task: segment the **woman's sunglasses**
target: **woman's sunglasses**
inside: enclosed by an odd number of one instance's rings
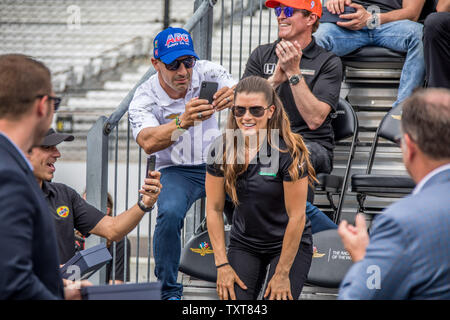
[[[281,14],[284,9],[284,13],[286,17],[287,18],[288,18],[292,16],[295,10],[295,9],[291,7],[287,7],[287,6],[283,8],[280,6],[275,8],[275,13],[278,18]]]
[[[233,106],[231,109],[234,116],[237,117],[243,117],[249,109],[250,114],[254,116],[255,117],[261,117],[263,116],[265,112],[270,106],[267,107],[259,106],[244,107],[240,106]]]
[[[188,58],[178,60],[174,60],[174,61],[168,64],[166,64],[164,63],[167,70],[174,71],[178,70],[182,62],[187,70],[194,67],[196,62],[196,58],[194,57],[186,57]]]

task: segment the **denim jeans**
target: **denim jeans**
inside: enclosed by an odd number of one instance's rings
[[[337,225],[325,214],[319,209],[315,206],[309,202],[307,202],[306,205],[306,215],[309,219],[311,222],[311,228],[312,234],[314,234],[318,232],[330,229],[337,229]]]
[[[153,246],[155,262],[155,274],[162,284],[161,298],[164,300],[173,297],[181,298],[183,291],[182,284],[177,283],[178,270],[181,251],[181,231],[186,213],[195,201],[205,196],[205,176],[206,168],[204,164],[199,166],[173,166],[166,168],[160,170],[162,188],[157,202],[158,210],[153,240]],[[318,232],[323,230],[337,228],[337,226],[321,211],[309,202],[307,202],[306,209],[306,214],[310,220],[312,225],[312,233]]]
[[[334,53],[339,56],[343,56],[350,53],[359,48],[366,46],[378,46],[401,52],[407,52],[406,58],[401,75],[397,99],[393,105],[394,108],[405,99],[410,96],[414,89],[423,85],[425,74],[425,68],[423,44],[422,40],[423,30],[423,25],[409,20],[402,20],[384,24],[376,28],[370,29],[366,27],[357,31],[350,30],[340,27],[333,23],[321,23],[318,30],[314,34],[317,44]]]
[[[165,300],[172,297],[176,297],[181,298],[183,290],[182,284],[177,283],[178,270],[181,251],[181,230],[183,227],[185,215],[189,209],[196,200],[206,196],[205,191],[205,179],[206,165],[200,165],[198,166],[173,166],[166,168],[160,170],[162,188],[157,202],[158,210],[153,240],[153,246],[155,262],[155,274],[162,284],[161,298]]]

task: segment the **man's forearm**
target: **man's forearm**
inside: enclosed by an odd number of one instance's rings
[[[272,74],[272,76],[267,79],[267,80],[272,87],[276,90],[279,86],[281,83],[276,81],[274,76]]]
[[[388,12],[379,14],[379,24],[383,24],[396,21],[405,20],[409,20],[417,22],[419,18],[424,4],[424,0],[414,1],[418,1],[411,5],[404,3],[404,7],[401,9],[395,10]]]
[[[449,12],[450,10],[450,0],[439,0],[438,5],[437,3],[436,11],[439,12]]]
[[[296,106],[300,114],[311,130],[314,130],[318,128],[322,125],[330,111],[331,111],[331,107],[327,104],[317,99],[311,91],[303,78],[302,78],[297,85],[291,85],[292,92]]]
[[[119,241],[126,235],[134,229],[141,220],[145,213],[141,210],[137,204],[131,208],[119,215],[115,217],[106,216],[97,224],[95,228],[89,232],[106,238],[111,241]]]
[[[168,123],[157,127],[143,129],[139,134],[137,140],[138,144],[142,147],[147,154],[151,154],[165,149],[171,146],[177,139],[176,133],[177,127],[174,120]]]

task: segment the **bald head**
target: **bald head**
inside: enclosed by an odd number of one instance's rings
[[[450,159],[450,90],[442,88],[432,88],[419,90],[403,102],[402,125],[403,132],[409,135],[423,153],[428,157],[435,160],[441,160]]]

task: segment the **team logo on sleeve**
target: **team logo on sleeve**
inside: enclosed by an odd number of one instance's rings
[[[57,208],[56,212],[60,217],[65,218],[69,215],[70,211],[68,207],[66,206],[61,206]]]

